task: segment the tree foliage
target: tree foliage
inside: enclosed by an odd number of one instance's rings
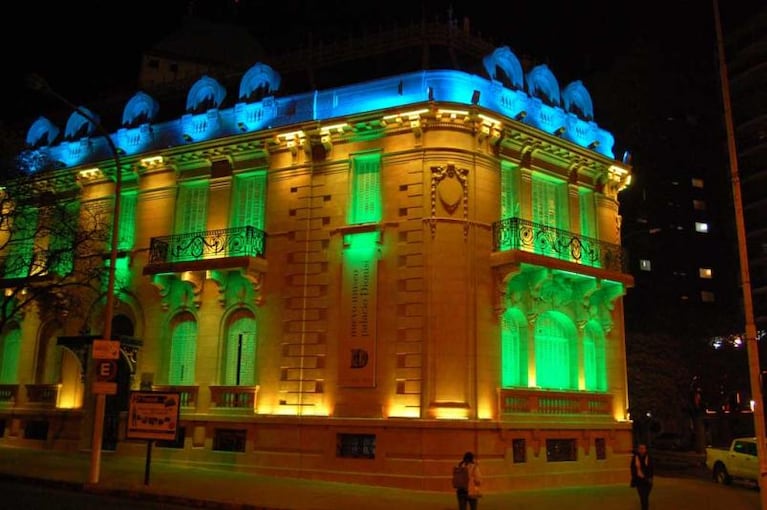
[[[35,151],[24,152],[12,168],[6,167],[0,199],[0,326],[0,332],[18,321],[35,306],[43,319],[59,318],[87,313],[84,307],[102,293],[107,274],[104,254],[111,230],[108,204],[82,204],[78,185],[73,175],[57,168],[56,162],[45,160],[45,155]]]

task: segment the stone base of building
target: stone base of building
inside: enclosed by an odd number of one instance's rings
[[[565,426],[553,427],[544,423],[537,426],[526,419],[521,426],[512,422],[391,419],[346,419],[315,417],[259,416],[218,416],[207,414],[182,419],[177,442],[154,442],[153,461],[177,462],[208,467],[222,466],[256,474],[430,491],[451,491],[451,466],[458,462],[465,451],[473,451],[482,467],[485,492],[627,483],[627,467],[632,444],[631,422],[571,420]],[[13,418],[5,417],[5,428],[0,444],[70,451],[89,441],[72,433],[61,435],[56,430],[88,429],[81,414],[56,415]],[[123,416],[114,455],[146,456],[146,441],[126,439]],[[45,420],[49,423],[46,437],[40,437]]]

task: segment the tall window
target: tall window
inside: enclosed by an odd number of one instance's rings
[[[500,202],[501,210],[501,219],[519,217],[521,208],[519,198],[520,175],[518,166],[507,161],[502,161],[500,178],[501,192]]]
[[[577,389],[577,349],[575,343],[575,331],[569,319],[563,314],[551,311],[540,315],[536,321],[535,330],[535,341],[536,377],[538,387],[553,389]]]
[[[195,371],[196,355],[197,333],[197,325],[191,314],[183,314],[177,318],[172,328],[170,356],[169,384],[178,385],[191,385],[195,384]]]
[[[230,220],[230,227],[241,227],[250,226],[263,230],[265,225],[266,177],[266,171],[258,171],[235,175],[232,194]]]
[[[175,261],[194,260],[202,259],[205,251],[204,238],[200,233],[206,231],[207,219],[208,181],[183,182],[179,187],[176,205],[174,225],[175,241],[174,246],[170,247],[171,253],[170,258]]]
[[[48,230],[50,236],[48,250],[48,256],[47,269],[58,275],[68,275],[74,270],[74,260],[73,243],[80,224],[79,220],[80,202],[73,202],[64,205],[60,208],[53,208],[44,220],[53,223]]]
[[[584,331],[583,346],[584,360],[583,360],[585,380],[585,389],[591,391],[607,391],[605,339],[603,331],[597,322],[590,321],[586,326]]]
[[[18,367],[20,351],[20,338],[21,340],[20,330],[17,326],[7,330],[0,340],[0,383],[5,384],[13,384],[18,382]]]
[[[377,153],[357,156],[352,159],[351,197],[349,215],[349,223],[354,224],[377,222],[381,220],[382,214],[380,183],[381,155]]]
[[[251,386],[256,384],[256,322],[252,316],[238,317],[232,322],[228,330],[225,359],[224,374],[224,385],[240,385]]]
[[[567,190],[565,181],[556,180],[540,174],[534,173],[532,183],[532,194],[533,222],[537,224],[536,228],[546,233],[545,235],[536,235],[535,253],[553,256],[557,253],[553,248],[559,241],[559,231],[554,229],[569,231],[568,224],[569,220],[567,202]]]
[[[5,278],[22,278],[36,273],[32,266],[35,248],[35,239],[38,223],[38,211],[35,207],[18,208],[12,222],[14,222],[12,234],[10,238],[10,245],[9,255],[6,259]]]
[[[509,387],[519,386],[526,387],[528,382],[527,376],[528,372],[527,352],[527,331],[525,318],[518,310],[510,309],[502,317],[501,339],[502,353],[502,387]]]
[[[195,182],[183,183],[179,188],[175,214],[174,233],[179,234],[201,232],[206,230],[208,185],[206,181],[199,181]]]
[[[131,250],[134,246],[135,240],[136,218],[137,194],[136,190],[126,191],[121,193],[119,226],[118,235],[118,248],[121,250]]]
[[[595,199],[595,193],[591,190],[585,189],[581,189],[579,193],[580,225],[581,234],[586,237],[597,238],[596,208]]]

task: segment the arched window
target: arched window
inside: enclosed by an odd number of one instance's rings
[[[536,321],[535,336],[536,381],[539,387],[553,389],[577,389],[577,354],[575,329],[568,317],[558,312],[551,311],[540,315]]]
[[[197,325],[191,314],[183,314],[176,319],[172,327],[172,332],[170,353],[169,384],[176,385],[191,385],[195,384],[195,365],[196,359]]]
[[[527,334],[526,321],[520,312],[515,309],[508,309],[502,318],[501,337],[501,346],[502,352],[501,361],[502,365],[501,370],[502,387],[526,387],[528,383],[528,363]]]
[[[585,389],[592,391],[607,391],[606,362],[606,351],[604,332],[598,323],[591,321],[585,327],[583,339]]]
[[[14,384],[18,382],[18,367],[20,350],[21,336],[19,327],[12,327],[6,331],[0,340],[0,383],[5,384]]]
[[[224,385],[237,385],[252,386],[256,384],[256,350],[257,336],[255,319],[249,315],[236,315],[228,326],[224,367]]]

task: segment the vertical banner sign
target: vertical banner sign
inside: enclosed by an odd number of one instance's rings
[[[366,388],[375,387],[376,318],[377,302],[377,268],[375,252],[371,250],[346,250],[345,254],[342,293],[342,320],[343,327],[339,344],[339,386]]]

